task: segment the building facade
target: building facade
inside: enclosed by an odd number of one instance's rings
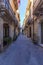
[[[35,37],[34,38],[38,44],[43,45],[43,0],[34,0],[34,9],[33,7],[34,11],[33,9],[34,14],[33,12],[34,18],[34,31]],[[36,36],[37,40],[35,38]],[[36,4],[37,4],[37,5],[36,6]]]
[[[23,33],[26,33],[26,36],[29,37],[33,38],[33,28],[32,24],[33,16],[33,1],[32,0],[28,0],[28,4],[27,4],[25,16],[24,23],[25,23],[24,30],[25,32]]]
[[[16,15],[16,11],[18,10],[17,0],[0,0],[0,50],[4,50],[3,49],[7,44],[8,46],[8,44],[10,41],[15,39],[18,34],[16,34],[16,29],[17,27],[18,28],[18,24],[19,20],[18,22]],[[15,35],[16,35],[16,36],[15,37]],[[18,29],[17,29],[17,30],[18,30]]]
[[[24,25],[27,26],[28,29],[28,32],[26,33],[28,35],[28,37],[30,37],[36,43],[43,46],[43,0],[29,0],[30,5],[28,4],[27,8],[26,8],[26,11],[30,11],[27,13],[28,14],[28,17],[27,20],[26,20],[27,24]],[[27,30],[26,27],[24,27],[25,31]],[[37,4],[37,5],[36,5]],[[25,21],[24,22],[25,22]],[[28,26],[27,25],[28,25]],[[28,34],[27,33],[28,33]]]

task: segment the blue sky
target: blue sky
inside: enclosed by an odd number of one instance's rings
[[[29,0],[20,0],[20,9],[19,7],[20,11],[20,16],[21,22],[20,20],[21,26],[22,26],[25,14],[26,10],[27,2]]]

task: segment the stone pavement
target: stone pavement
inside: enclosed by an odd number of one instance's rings
[[[22,35],[19,35],[18,39],[10,45],[8,49],[6,49],[6,51],[1,54],[0,55],[0,65],[43,65],[43,48],[40,47],[33,44],[30,38],[28,38],[21,34]]]

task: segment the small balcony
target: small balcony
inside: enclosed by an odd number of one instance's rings
[[[2,14],[9,9],[9,4],[7,0],[1,0],[0,3],[0,13]]]
[[[5,20],[9,22],[10,20],[10,22],[13,21],[15,22],[16,16],[15,18],[15,13],[14,13],[12,8],[9,2],[9,0],[0,0],[0,17],[1,17]]]
[[[35,0],[33,4],[34,6],[34,11],[36,9],[40,2],[40,0]]]
[[[43,15],[43,0],[36,0],[34,3],[34,15],[39,16],[39,15]],[[36,4],[37,4],[37,5],[36,6]]]

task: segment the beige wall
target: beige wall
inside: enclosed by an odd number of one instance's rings
[[[34,32],[38,38],[37,37],[38,41],[39,45],[41,42],[41,27],[40,20],[36,19],[38,20],[34,21]]]
[[[43,16],[42,16],[37,20],[38,22],[38,30],[39,42],[37,43],[41,44],[41,23],[42,21],[40,20],[43,20]]]
[[[11,6],[14,12],[16,12],[16,8],[14,3],[13,0],[9,0]]]
[[[13,41],[14,31],[14,25],[9,25],[9,34]]]
[[[37,20],[35,21],[34,22],[34,33],[37,34],[38,32],[38,24]]]
[[[30,25],[28,25],[28,34],[27,34],[29,38],[30,36]]]
[[[31,37],[33,40],[33,24],[31,24]]]
[[[18,30],[18,26],[15,31],[17,36],[18,36],[18,32],[19,34]]]

